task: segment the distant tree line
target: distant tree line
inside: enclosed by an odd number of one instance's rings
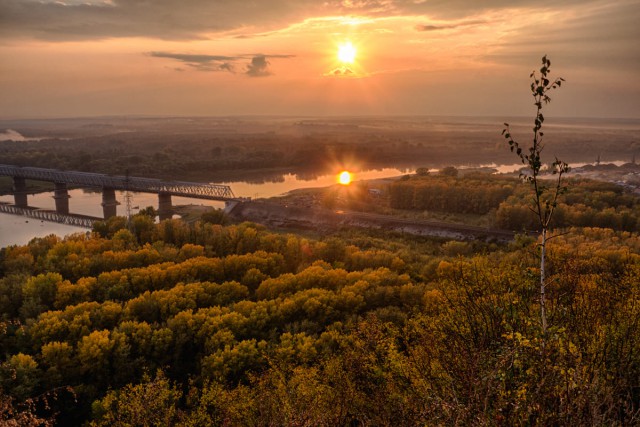
[[[513,230],[536,230],[538,226],[529,209],[529,196],[526,186],[522,185],[517,179],[481,173],[471,173],[460,177],[440,174],[417,175],[395,181],[389,187],[389,203],[392,208],[409,210],[449,212],[466,214],[485,215],[491,213],[495,214],[495,223],[498,228]],[[552,227],[561,228],[574,226],[611,228],[616,230],[633,231],[640,231],[640,198],[617,184],[583,179],[570,179],[567,192],[559,197],[557,207],[551,222]]]
[[[154,134],[132,132],[126,134],[85,137],[69,140],[49,140],[14,143],[6,142],[0,145],[2,163],[17,165],[124,175],[129,168],[131,175],[178,179],[188,179],[210,180],[234,177],[245,177],[256,180],[281,178],[283,173],[294,172],[309,175],[321,173],[355,164],[363,168],[399,164],[410,164],[418,157],[432,156],[442,150],[439,143],[434,142],[433,146],[399,141],[395,138],[364,134],[347,139],[339,135],[327,134],[314,134],[301,136],[242,133],[223,136]]]
[[[391,207],[396,209],[427,210],[458,213],[487,214],[490,210],[495,209],[512,194],[517,184],[517,179],[500,178],[485,174],[470,174],[459,178],[453,173],[434,175],[417,175],[407,180],[399,180],[393,183],[389,189]]]
[[[616,230],[633,231],[640,231],[640,198],[616,184],[598,181],[574,179],[569,181],[567,192],[559,197],[557,206],[551,222],[552,227],[561,228],[573,226],[611,228]],[[518,187],[516,191],[499,206],[496,213],[496,221],[498,226],[508,229],[537,229],[534,218],[527,214],[527,194],[523,187]]]

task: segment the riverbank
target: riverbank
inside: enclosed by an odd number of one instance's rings
[[[230,216],[237,221],[250,221],[262,224],[272,228],[303,230],[313,230],[320,233],[329,233],[345,227],[372,228],[423,236],[437,237],[460,240],[511,241],[516,233],[509,231],[436,221],[420,220],[400,218],[396,216],[340,210],[333,210],[316,207],[287,206],[263,201],[241,202],[230,212]]]

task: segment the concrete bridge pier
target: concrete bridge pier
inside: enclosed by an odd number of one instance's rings
[[[21,177],[14,176],[13,179],[14,204],[18,207],[24,208],[28,207],[27,192],[26,182],[25,178]]]
[[[171,195],[170,193],[162,192],[158,193],[159,203],[159,207],[158,212],[160,222],[161,221],[172,218],[173,214]]]
[[[229,215],[240,202],[238,201],[225,201],[224,213]]]
[[[104,187],[102,190],[102,202],[101,204],[103,208],[103,218],[106,220],[117,215],[117,207],[120,203],[116,200],[116,196],[115,191],[113,188]]]
[[[54,194],[53,198],[55,199],[56,211],[59,214],[69,215],[69,200],[70,196],[67,189],[67,184],[63,182],[55,182]]]

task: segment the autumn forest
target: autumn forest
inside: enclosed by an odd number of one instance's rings
[[[550,242],[548,303],[550,327],[545,337],[541,336],[535,283],[538,267],[535,238],[520,236],[509,244],[446,241],[370,231],[344,230],[331,237],[275,233],[251,222],[225,226],[205,221],[189,224],[174,219],[157,224],[143,214],[136,216],[130,229],[120,217],[99,225],[90,237],[80,234],[64,239],[51,236],[3,249],[0,285],[1,345],[5,354],[0,370],[3,414],[34,425],[55,419],[58,425],[335,425],[572,424],[632,424],[637,422],[640,364],[640,242],[635,234],[609,228],[567,228]]]

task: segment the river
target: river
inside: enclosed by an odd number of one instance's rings
[[[35,237],[40,237],[50,234],[55,234],[62,236],[87,230],[82,228],[47,222],[21,216],[0,213],[0,248],[15,244],[25,244]],[[326,187],[336,183],[336,174],[321,175],[311,179],[305,179],[293,174],[286,174],[277,182],[252,183],[240,181],[222,183],[230,186],[236,196],[256,198],[268,198],[284,194],[295,189]],[[69,203],[71,213],[98,217],[102,217],[101,193],[83,189],[74,189],[69,191],[70,198]],[[354,180],[367,180],[397,176],[413,172],[413,170],[390,168],[377,169],[354,173]],[[29,206],[51,210],[56,210],[52,192],[34,194],[28,196]],[[132,207],[141,209],[150,206],[157,208],[158,204],[157,195],[145,193],[132,193]],[[173,196],[172,201],[173,205],[184,205],[193,204],[211,206],[219,208],[224,206],[223,202],[177,197]],[[121,203],[117,208],[118,215],[125,215],[125,198],[123,192],[116,192],[116,198]],[[0,201],[13,204],[14,200],[12,195],[0,196]],[[138,210],[132,209],[134,213]]]
[[[21,216],[0,213],[0,248],[15,244],[25,244],[35,237],[41,237],[52,233],[61,236],[79,232],[86,232],[87,229],[46,222]],[[314,188],[331,186],[337,182],[336,172],[315,177],[311,179],[292,174],[286,174],[277,182],[254,183],[239,181],[222,183],[230,186],[237,197],[268,198],[284,194],[295,189]],[[102,218],[101,192],[82,189],[69,190],[70,200],[70,211],[75,214],[81,214]],[[412,169],[389,168],[361,171],[353,174],[353,181],[394,177],[416,172]],[[29,195],[29,206],[45,209],[56,210],[52,192]],[[132,204],[133,212],[151,205],[157,209],[158,204],[157,195],[145,193],[133,193]],[[194,204],[223,208],[223,202],[177,197],[173,196],[172,200],[173,206]],[[491,168],[500,173],[510,173],[522,168],[522,163],[502,165],[493,164],[474,166],[458,166],[459,170],[471,167]],[[124,192],[116,192],[117,200],[121,203],[117,208],[118,215],[125,215]],[[14,203],[13,195],[0,196],[0,202]],[[585,163],[576,163],[571,166],[575,168],[586,165]],[[621,166],[624,161],[609,162]]]

